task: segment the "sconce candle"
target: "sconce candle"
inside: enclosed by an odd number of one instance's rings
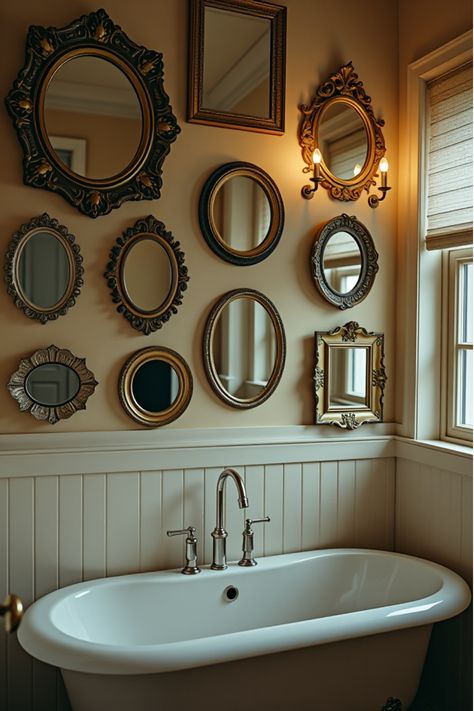
[[[320,164],[322,159],[322,155],[319,149],[317,147],[313,152],[312,158],[314,167],[314,177],[317,181],[320,177]]]
[[[370,195],[368,199],[369,206],[373,208],[378,207],[379,202],[383,201],[387,193],[391,188],[387,184],[388,180],[387,180],[389,164],[386,158],[384,156],[379,163],[379,167],[381,178],[381,184],[379,188],[380,192],[382,193],[380,197],[376,195]]]
[[[307,185],[303,186],[302,191],[302,196],[306,199],[311,199],[318,188],[319,184],[322,180],[320,172],[320,166],[322,158],[321,152],[317,147],[313,152],[312,156],[313,166],[313,177],[309,179],[313,184],[313,188],[311,185]]]
[[[379,167],[381,174],[381,187],[383,188],[387,188],[387,178],[389,166],[388,160],[384,157],[380,160]]]

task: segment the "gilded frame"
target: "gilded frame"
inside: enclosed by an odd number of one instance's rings
[[[255,264],[267,258],[276,247],[280,239],[284,224],[284,208],[281,195],[275,182],[266,172],[254,164],[243,162],[232,162],[225,164],[213,172],[206,182],[202,190],[199,201],[199,221],[202,233],[208,245],[217,256],[226,261],[236,265],[243,266]],[[224,241],[214,220],[214,205],[218,191],[228,180],[238,176],[250,178],[256,182],[263,190],[270,204],[271,220],[267,234],[262,242],[252,249],[244,252],[236,250]]]
[[[315,425],[335,425],[347,429],[355,429],[365,423],[383,422],[383,400],[385,384],[387,379],[384,362],[384,333],[368,332],[355,321],[351,321],[342,326],[328,332],[315,332],[315,359],[314,382],[315,406]],[[331,351],[335,348],[353,348],[362,347],[367,349],[366,381],[367,403],[364,407],[344,407],[339,410],[329,406],[329,387],[331,368]]]
[[[129,228],[118,238],[110,253],[106,272],[104,274],[111,292],[112,301],[117,304],[117,311],[122,314],[133,328],[147,335],[161,328],[177,311],[177,307],[182,303],[183,293],[186,289],[189,278],[187,268],[184,263],[184,253],[180,248],[180,243],[174,240],[173,235],[167,230],[162,222],[150,215],[137,221],[133,227]],[[166,298],[154,311],[144,311],[134,304],[127,291],[123,273],[127,256],[135,244],[145,238],[155,240],[165,250],[171,266],[171,286]]]
[[[220,297],[210,310],[204,329],[202,345],[202,351],[205,373],[211,388],[220,400],[232,407],[239,409],[247,409],[259,406],[269,398],[275,390],[281,379],[283,372],[286,356],[286,341],[284,327],[280,316],[276,308],[270,299],[257,290],[240,288],[230,291]],[[272,372],[266,386],[259,395],[251,399],[241,399],[232,395],[223,387],[217,372],[212,354],[212,341],[218,319],[225,307],[232,301],[241,298],[245,298],[255,300],[265,309],[271,320],[275,332],[276,348],[275,361]]]
[[[371,236],[366,227],[354,217],[344,213],[323,224],[318,230],[311,254],[311,261],[312,275],[319,293],[330,303],[343,310],[352,307],[366,298],[372,287],[378,268],[378,255]],[[342,294],[333,289],[326,278],[323,266],[324,252],[330,238],[340,231],[346,232],[353,237],[359,248],[361,256],[361,271],[357,283],[349,292]]]
[[[193,381],[191,372],[187,363],[178,353],[165,347],[153,346],[137,351],[126,361],[121,370],[118,387],[119,397],[122,406],[127,414],[136,422],[151,427],[158,427],[169,423],[175,420],[182,414],[189,404],[193,390]],[[140,367],[145,363],[157,359],[162,360],[170,365],[178,375],[179,387],[178,396],[168,408],[159,412],[151,412],[141,407],[133,395],[133,378]]]
[[[180,130],[164,89],[162,54],[134,43],[110,18],[103,9],[78,18],[64,28],[33,26],[29,28],[26,44],[26,61],[5,101],[23,150],[24,184],[57,192],[82,212],[92,218],[107,214],[127,200],[159,199],[162,185],[162,164]],[[44,103],[47,87],[55,73],[65,62],[80,56],[93,56],[108,60],[124,73],[130,81],[137,95],[141,108],[143,123],[140,144],[133,159],[119,174],[102,179],[94,179],[74,173],[57,158],[46,131],[44,119]]]
[[[349,181],[333,175],[322,158],[320,166],[321,184],[333,199],[348,201],[358,200],[363,190],[369,192],[371,187],[375,185],[379,163],[386,150],[382,128],[385,123],[383,119],[376,119],[371,104],[371,97],[366,94],[363,84],[356,73],[351,61],[332,75],[318,87],[310,104],[301,104],[300,109],[302,116],[299,131],[299,140],[305,165],[303,173],[313,172],[313,151],[319,147],[318,136],[318,126],[322,115],[330,105],[336,102],[345,104],[356,111],[364,124],[368,143],[366,160],[360,172]]]
[[[286,7],[261,0],[189,0],[189,57],[188,80],[188,107],[187,118],[188,122],[274,134],[283,134],[285,129],[285,78],[286,56]],[[214,7],[225,11],[247,14],[270,20],[271,24],[270,78],[269,117],[263,117],[213,110],[202,106],[202,97],[204,54],[204,15],[205,7]]]
[[[39,216],[22,225],[18,231],[13,235],[5,254],[4,275],[8,293],[12,298],[16,307],[22,310],[26,316],[45,324],[50,320],[54,320],[63,315],[74,305],[83,285],[83,259],[80,253],[80,249],[73,235],[69,233],[68,229],[46,213]],[[65,250],[67,256],[69,268],[69,278],[66,290],[62,298],[55,304],[48,308],[43,308],[33,303],[26,295],[21,287],[19,275],[19,266],[22,252],[30,238],[40,232],[48,232],[56,238]]]
[[[93,373],[86,367],[85,358],[79,358],[67,349],[61,349],[54,345],[45,348],[39,349],[30,356],[21,360],[16,371],[11,376],[7,386],[12,397],[17,400],[21,411],[28,411],[38,420],[54,424],[60,420],[69,418],[78,411],[85,409],[87,400],[93,393],[98,383],[95,379]],[[65,366],[73,370],[79,378],[80,386],[75,396],[68,401],[57,406],[50,406],[38,403],[32,399],[27,391],[26,380],[31,371],[42,365],[55,363]]]

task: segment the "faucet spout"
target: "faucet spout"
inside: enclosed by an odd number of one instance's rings
[[[220,475],[218,479],[216,491],[216,526],[211,535],[213,539],[213,562],[211,566],[212,569],[221,570],[227,568],[226,559],[226,539],[228,534],[224,526],[224,489],[228,478],[231,478],[235,483],[238,493],[238,504],[240,509],[248,507],[248,500],[244,483],[239,473],[233,469],[227,467]]]

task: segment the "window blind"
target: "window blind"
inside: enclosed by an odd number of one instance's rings
[[[472,204],[473,188],[472,161],[472,104],[473,100],[472,83],[472,63],[442,76],[429,83],[427,87],[428,110],[427,181],[427,201],[426,208],[427,226],[426,241],[428,249],[436,249],[463,245],[472,243],[473,208]]]

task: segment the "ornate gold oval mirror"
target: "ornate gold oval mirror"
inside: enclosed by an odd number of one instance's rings
[[[87,400],[93,393],[97,384],[93,374],[85,365],[85,359],[76,357],[68,350],[51,345],[47,348],[37,350],[29,357],[21,360],[16,372],[12,374],[7,386],[12,397],[17,400],[21,411],[28,411],[37,419],[54,424],[61,419],[67,419],[79,410],[85,409]]]
[[[329,332],[315,332],[316,363],[314,376],[315,408],[315,425],[331,424],[348,429],[354,429],[365,423],[383,422],[383,397],[386,378],[384,363],[384,334],[368,332],[356,322],[352,321]]]
[[[362,190],[368,191],[376,183],[375,178],[379,163],[385,152],[385,143],[381,128],[384,124],[383,119],[376,119],[371,104],[370,100],[350,61],[319,86],[310,104],[299,106],[303,115],[299,129],[299,141],[306,166],[302,171],[306,173],[313,171],[313,153],[317,148],[320,153],[320,183],[329,193],[332,198],[346,201],[359,199]]]
[[[203,357],[206,374],[212,388],[218,397],[230,406],[243,409],[255,407],[261,404],[273,393],[281,378],[284,366],[286,351],[286,343],[282,321],[273,303],[260,292],[250,289],[237,289],[227,293],[217,301],[211,310],[206,323],[203,339]]]
[[[103,9],[81,17],[63,28],[33,26],[29,29],[26,46],[26,62],[5,101],[24,152],[24,180],[26,184],[57,192],[91,218],[106,214],[127,200],[156,199],[160,197],[162,164],[180,130],[163,87],[163,63],[161,54],[136,44],[112,21]]]
[[[198,123],[278,134],[284,132],[284,117],[286,34],[286,8],[263,0],[190,0],[190,36],[188,102],[188,122]]]
[[[4,274],[8,292],[18,308],[22,309],[25,315],[44,324],[67,313],[68,309],[73,306],[83,284],[82,257],[74,236],[69,233],[66,227],[44,213],[21,226],[11,239],[5,257]]]
[[[211,249],[222,259],[237,265],[243,266],[257,263],[268,257],[278,244],[284,226],[284,211],[282,198],[276,185],[269,175],[260,168],[252,164],[243,162],[232,162],[224,165],[212,173],[202,189],[199,204],[199,219],[202,233]]]
[[[171,349],[154,346],[137,351],[124,365],[121,371],[119,382],[119,395],[121,403],[128,415],[138,423],[153,427],[164,425],[176,419],[184,412],[190,401],[193,388],[192,376],[188,365],[180,355]]]
[[[110,254],[110,260],[104,275],[111,291],[113,302],[118,304],[117,311],[127,319],[131,326],[147,335],[163,326],[173,314],[177,313],[177,306],[181,304],[184,291],[189,280],[187,268],[184,264],[184,254],[170,232],[166,231],[164,224],[149,214],[148,217],[138,220],[133,227],[128,229],[118,238]]]
[[[364,299],[372,287],[378,268],[378,256],[371,236],[367,228],[354,217],[343,214],[325,223],[319,229],[312,249],[311,260],[312,274],[319,293],[330,303],[342,309],[350,308]]]

